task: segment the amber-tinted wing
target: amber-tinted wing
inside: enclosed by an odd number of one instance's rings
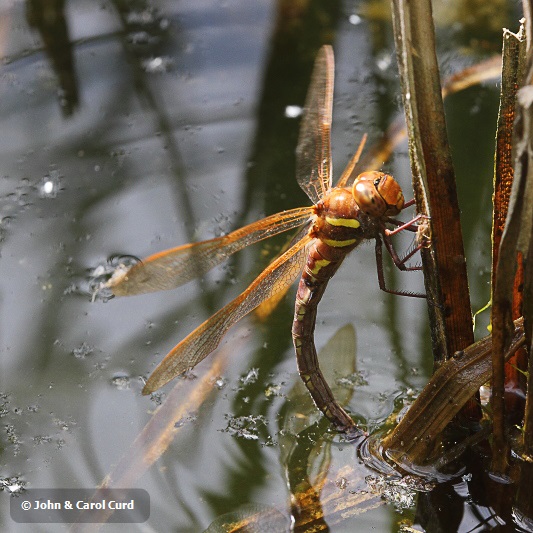
[[[225,236],[201,242],[188,244],[152,255],[125,272],[119,272],[111,278],[107,285],[116,296],[127,296],[172,289],[204,274],[222,262],[232,254],[251,244],[296,227],[308,220],[312,213],[312,207],[304,207],[285,211],[265,218],[237,230]]]
[[[296,175],[298,183],[315,204],[320,200],[331,186],[331,175],[332,171],[330,134],[331,130],[334,74],[334,60],[332,47],[327,45],[321,48],[316,59],[301,123],[298,145],[296,151]]]
[[[198,327],[168,353],[151,375],[143,390],[143,394],[148,394],[158,389],[175,377],[196,365],[217,348],[228,329],[253,310],[264,301],[293,282],[300,273],[305,263],[308,246],[313,240],[312,236],[306,235],[265,269],[244,292]]]
[[[275,309],[281,300],[282,300],[291,286],[287,284],[283,284],[280,288],[272,291],[273,292],[272,296],[260,304],[255,310],[255,316],[261,321],[265,321]],[[298,230],[291,240],[283,250],[278,254],[281,255],[305,236],[305,234],[309,232],[312,222],[311,221]],[[272,261],[274,262],[277,257]]]

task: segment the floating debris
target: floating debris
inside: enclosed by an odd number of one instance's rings
[[[25,490],[26,482],[22,481],[17,476],[12,477],[0,478],[0,490],[4,490],[9,493],[13,495],[21,494]]]
[[[127,255],[113,255],[105,263],[101,263],[94,267],[88,270],[88,274],[85,278],[74,283],[66,289],[65,293],[70,294],[81,294],[90,297],[92,302],[99,300],[105,303],[114,297],[111,288],[117,280],[123,278],[132,266],[140,261],[138,257]]]
[[[240,379],[241,384],[243,385],[247,385],[255,383],[257,381],[259,374],[259,369],[257,368],[252,368],[247,374],[246,376],[242,376]]]
[[[94,351],[94,347],[88,344],[84,341],[81,345],[73,349],[71,353],[78,359],[85,359],[87,356],[91,355]]]
[[[283,396],[283,393],[281,392],[282,386],[282,384],[269,384],[266,388],[264,393],[267,398],[278,396],[279,397]]]
[[[130,382],[131,380],[129,376],[125,374],[116,374],[116,375],[112,377],[111,382],[114,387],[118,390],[122,391],[124,390],[128,390],[130,387]]]
[[[367,386],[369,384],[367,380],[362,372],[356,372],[336,379],[335,383],[340,386],[351,389],[355,387]]]
[[[398,511],[411,508],[415,505],[417,492],[430,492],[435,487],[435,483],[429,481],[417,476],[407,475],[399,479],[381,475],[377,476],[367,476],[365,480],[372,493],[379,495],[389,503],[392,503]]]
[[[228,422],[227,428],[224,431],[234,436],[248,440],[259,440],[259,430],[260,426],[266,426],[266,422],[264,417],[260,415],[258,416],[241,416],[237,417],[226,415]]]

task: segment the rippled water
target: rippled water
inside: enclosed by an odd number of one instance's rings
[[[174,291],[120,299],[95,291],[117,264],[190,241],[215,237],[268,214],[309,203],[294,179],[294,155],[300,114],[316,49],[324,40],[334,44],[336,63],[333,139],[334,171],[338,177],[364,132],[374,141],[401,112],[389,18],[375,3],[331,2],[326,10],[303,12],[273,1],[85,2],[68,2],[62,29],[68,29],[59,59],[43,49],[44,37],[29,22],[33,3],[3,3],[0,7],[0,47],[3,57],[0,109],[0,355],[1,373],[0,390],[0,521],[3,531],[26,530],[10,521],[8,494],[21,488],[94,488],[117,465],[173,385],[150,397],[140,395],[145,379],[170,348],[241,290],[285,241],[258,245],[202,279]],[[305,428],[320,419],[297,375],[290,333],[293,292],[265,324],[247,318],[226,340],[227,358],[209,384],[202,408],[191,407],[173,422],[176,433],[163,457],[133,485],[151,494],[151,529],[200,532],[222,515],[258,513],[263,522],[289,524],[291,480],[305,462],[316,475],[331,461],[331,491],[371,498],[365,513],[329,523],[332,530],[396,530],[399,516],[394,505],[382,506],[363,480],[370,472],[359,464],[353,446],[330,435],[324,422]],[[319,310],[316,341],[321,350],[331,338],[336,343],[330,370],[337,392],[356,419],[372,433],[424,385],[432,369],[424,302],[379,293],[371,245],[355,251],[332,281]],[[447,104],[450,134],[458,172],[474,307],[481,307],[488,299],[492,154],[498,92],[494,82],[451,97]],[[467,25],[453,12],[437,13],[443,73],[448,74],[500,50],[499,33]],[[408,192],[410,179],[406,144],[402,145],[386,165]],[[423,284],[418,276],[389,271],[389,284],[417,291]],[[185,391],[194,390],[213,363],[210,357],[181,382]],[[186,391],[177,406],[187,405],[194,393]],[[71,64],[70,76],[58,77],[54,65],[65,72]],[[349,480],[342,467],[359,469]]]

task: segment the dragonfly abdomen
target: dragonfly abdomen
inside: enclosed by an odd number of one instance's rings
[[[322,202],[316,206],[316,221],[311,231],[315,239],[310,249],[305,267],[299,283],[296,298],[292,335],[296,353],[299,374],[309,390],[317,406],[338,429],[345,430],[355,425],[351,418],[336,401],[320,370],[314,340],[314,331],[317,313],[317,307],[323,295],[329,280],[335,273],[346,255],[358,245],[367,235],[368,228],[365,223],[366,217],[361,213],[348,189],[333,189]]]
[[[317,307],[327,286],[328,281],[341,264],[342,259],[333,262],[323,259],[316,249],[322,243],[318,241],[313,244],[309,254],[307,263],[299,283],[296,298],[294,319],[292,329],[292,336],[296,354],[298,370],[316,405],[324,414],[340,430],[354,426],[352,419],[336,401],[330,388],[325,380],[319,367],[316,349],[314,342],[314,331],[317,313]]]

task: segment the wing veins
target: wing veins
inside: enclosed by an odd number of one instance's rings
[[[170,290],[182,285],[195,278],[201,276],[222,262],[234,253],[254,243],[299,226],[309,219],[312,213],[312,207],[305,207],[285,211],[265,218],[234,231],[227,235],[201,242],[188,244],[161,252],[150,256],[127,271],[114,276],[107,284],[116,296],[125,296],[141,294],[164,290]]]
[[[331,187],[331,160],[330,135],[332,116],[334,69],[333,51],[331,46],[323,46],[317,56],[304,108],[296,154],[296,177],[300,186],[313,202],[317,203]]]
[[[313,238],[307,234],[264,270],[250,285],[245,291],[199,326],[169,352],[156,368],[148,380],[143,390],[143,394],[148,394],[158,389],[178,375],[195,366],[217,348],[228,329],[270,297],[292,283],[300,273],[305,262],[307,249]]]

